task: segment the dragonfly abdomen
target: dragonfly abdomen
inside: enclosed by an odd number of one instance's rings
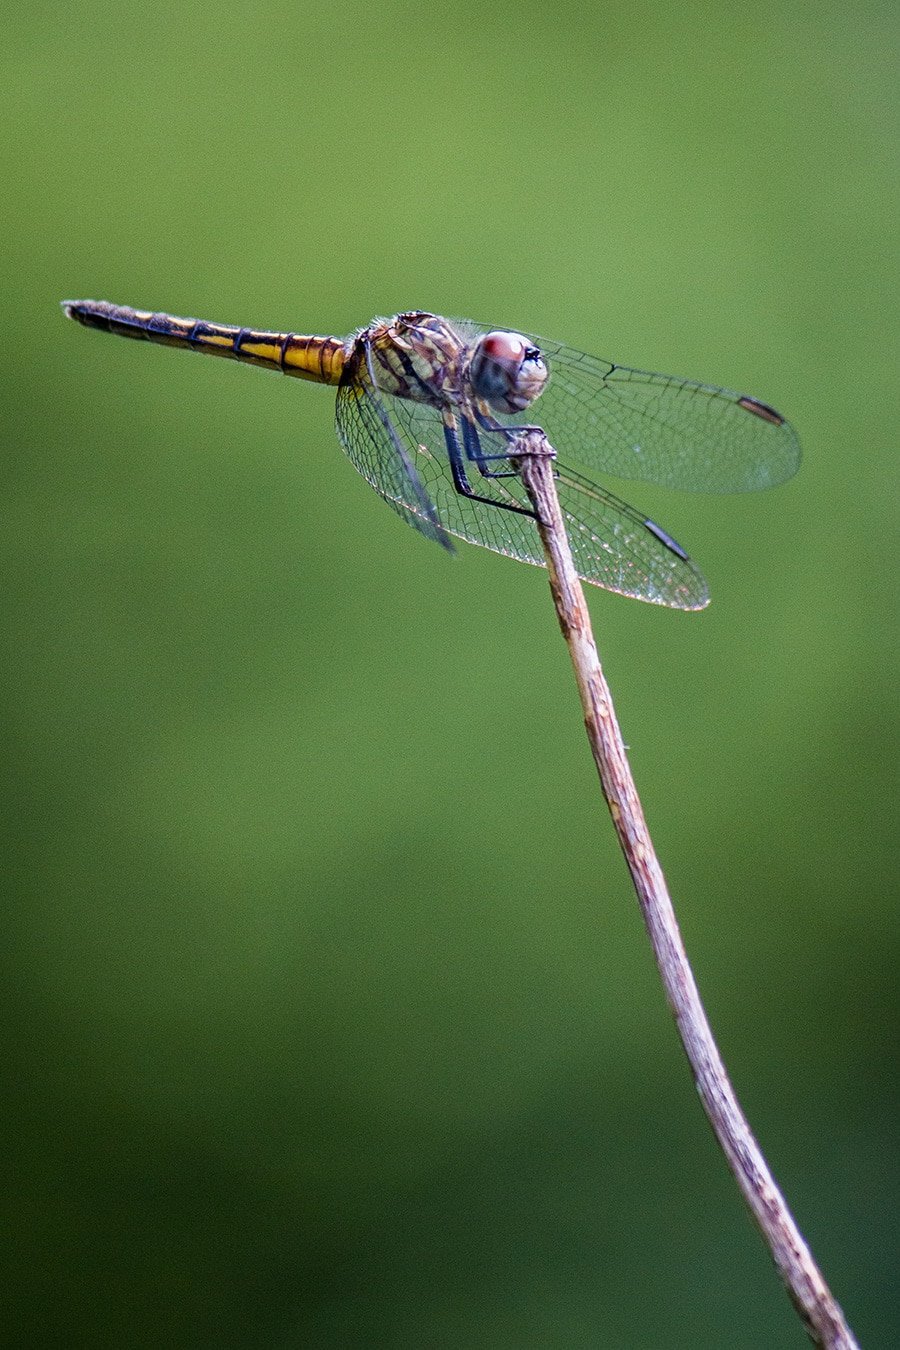
[[[102,301],[64,301],[63,308],[67,316],[85,325],[122,336],[198,351],[281,371],[287,374],[317,382],[334,385],[339,382],[344,366],[344,343],[338,338],[273,332],[211,323],[190,318],[139,310]]]

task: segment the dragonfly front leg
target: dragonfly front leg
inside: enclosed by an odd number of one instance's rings
[[[511,448],[498,453],[485,454],[481,446],[481,440],[474,425],[464,417],[463,434],[467,457],[477,463],[483,476],[490,478],[505,478],[518,476],[517,469],[499,470],[490,470],[483,466],[489,463],[503,460],[510,461],[514,456],[514,449],[512,443],[529,434],[544,435],[543,430],[540,426],[520,425],[506,426],[496,421],[484,407],[476,405],[474,410],[477,421],[481,428],[504,437],[511,443]]]
[[[477,429],[468,416],[463,414],[462,425],[463,443],[467,460],[476,464],[483,478],[501,478],[516,477],[515,469],[493,469],[486,467],[490,464],[499,461],[509,461],[509,454],[508,450],[499,453],[485,454]]]
[[[455,489],[461,496],[535,519],[534,511],[509,502],[481,495],[473,491],[466,474],[463,454],[458,440],[456,420],[449,408],[442,414],[445,442]],[[467,458],[478,465],[483,477],[494,477],[517,476],[513,473],[493,474],[481,468],[488,458],[509,458],[505,456],[484,457],[481,452],[476,429],[467,417],[463,414],[463,438]],[[470,442],[469,436],[474,436],[474,442]]]
[[[486,455],[481,452],[476,455],[470,453],[467,444],[467,455],[478,463],[483,476],[493,478],[517,477],[519,472],[516,468],[506,471],[491,471],[484,468],[483,464],[491,461],[515,459],[515,447],[514,443],[530,435],[535,435],[546,438],[542,427],[534,425],[520,425],[506,426],[499,423],[480,407],[476,406],[475,414],[479,424],[483,429],[505,436],[510,443],[510,448],[502,453]],[[474,427],[470,427],[476,447],[480,447],[480,440]],[[554,467],[554,477],[559,477],[558,470]],[[466,430],[467,422],[464,422],[464,440]]]

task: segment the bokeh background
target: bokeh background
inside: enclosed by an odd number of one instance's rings
[[[463,545],[455,562],[403,526],[356,475],[335,443],[329,390],[80,330],[61,318],[60,298],[88,296],[242,324],[344,334],[378,314],[418,306],[542,332],[608,358],[744,388],[789,413],[805,444],[803,472],[784,489],[740,499],[621,489],[683,539],[709,576],[714,604],[702,615],[671,613],[595,591],[591,608],[633,761],[709,1010],[743,1102],[800,1222],[864,1346],[897,1345],[897,916],[893,872],[896,367],[896,8],[890,4],[722,3],[374,5],[127,3],[24,7],[4,21],[3,361],[6,860],[3,951],[8,1331],[16,1345],[283,1347],[799,1347],[807,1343],[708,1132],[680,1052],[593,772],[565,654],[541,572]]]

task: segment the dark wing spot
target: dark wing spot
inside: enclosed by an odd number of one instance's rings
[[[678,557],[684,561],[689,561],[688,555],[680,545],[665,531],[660,526],[650,519],[646,519],[643,523],[648,530]]]
[[[739,406],[769,422],[777,426],[781,426],[785,420],[783,416],[771,407],[749,396],[742,396],[737,401]]]

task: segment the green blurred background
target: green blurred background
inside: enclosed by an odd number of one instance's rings
[[[710,1137],[680,1053],[592,767],[565,653],[541,572],[463,545],[455,563],[402,525],[354,472],[334,440],[330,391],[90,333],[64,322],[57,301],[84,295],[240,324],[345,333],[376,315],[417,306],[542,332],[612,359],[741,387],[783,409],[799,427],[806,457],[798,479],[770,495],[703,499],[637,487],[628,495],[682,538],[708,574],[714,603],[704,615],[675,614],[594,591],[591,608],[637,776],[711,1016],[744,1104],[812,1247],[866,1347],[896,1345],[897,918],[892,869],[895,365],[896,6],[839,3],[425,6],[129,4],[34,5],[4,26],[4,510],[8,873],[4,910],[8,1315],[15,1345],[283,1347],[798,1347],[807,1343]]]

